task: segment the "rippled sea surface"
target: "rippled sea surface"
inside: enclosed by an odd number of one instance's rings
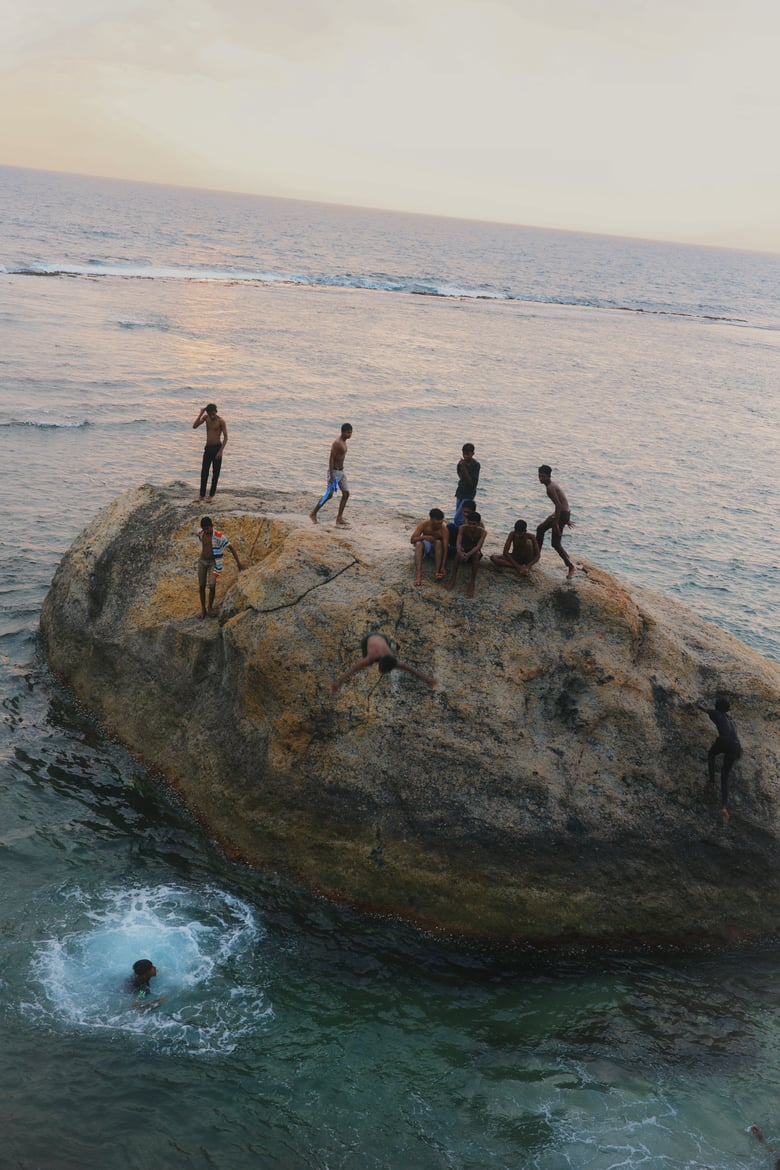
[[[451,513],[459,447],[473,440],[482,466],[479,501],[493,550],[518,515],[536,524],[548,511],[535,467],[548,461],[569,495],[576,525],[567,540],[571,553],[676,598],[778,662],[779,258],[89,180],[0,169],[0,440],[7,469],[0,592],[0,1129],[6,1166],[28,1170],[207,1168],[533,1168],[729,1170],[767,1164],[745,1128],[755,1122],[780,1139],[777,952],[559,960],[477,954],[336,908],[225,861],[183,810],[47,674],[37,636],[39,607],[58,560],[87,520],[119,491],[140,482],[196,481],[203,435],[190,425],[205,401],[216,400],[231,429],[222,483],[321,491],[329,443],[343,420],[355,426],[349,456],[352,524],[377,524],[386,505],[422,515],[435,503]],[[128,1012],[120,985],[136,957],[157,962],[160,1009]]]

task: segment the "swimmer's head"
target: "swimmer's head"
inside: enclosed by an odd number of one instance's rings
[[[471,512],[476,511],[476,505],[475,500],[471,499],[463,501],[462,506],[462,513]]]
[[[469,459],[473,456],[475,451],[475,447],[473,443],[465,443],[462,448],[462,453],[465,458]]]
[[[143,977],[149,975],[156,974],[156,969],[153,963],[147,959],[140,959],[133,964],[133,971],[136,976]]]
[[[473,510],[466,518],[466,523],[481,525],[481,514]]]
[[[353,428],[351,424],[345,423],[341,425],[341,434],[343,438],[348,438],[353,433]]]
[[[200,521],[200,525],[201,529],[205,532],[213,529],[213,522],[210,516],[203,516]]]
[[[548,482],[552,474],[552,468],[548,465],[541,465],[538,469],[538,476],[540,481],[544,483]]]
[[[514,525],[514,531],[518,533],[523,534],[527,531],[527,521],[518,518]]]
[[[429,512],[429,518],[435,520],[440,521],[444,519],[444,514],[442,510],[437,508],[432,508]]]
[[[393,655],[384,655],[378,659],[378,666],[380,674],[387,674],[397,667],[397,658]]]
[[[727,700],[723,698],[718,698],[715,703],[715,710],[721,713],[727,713],[730,709],[730,704]]]
[[[206,405],[205,410],[208,415],[212,416],[217,414],[217,406],[211,402],[210,404]]]

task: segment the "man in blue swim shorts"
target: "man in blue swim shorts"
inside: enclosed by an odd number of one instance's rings
[[[336,526],[347,528],[351,526],[342,518],[350,494],[344,467],[344,463],[347,452],[347,442],[351,438],[353,431],[351,424],[344,423],[341,427],[340,437],[333,442],[330,451],[326,490],[309,515],[313,523],[318,523],[317,516],[319,511],[335,492],[341,490],[341,497],[336,519]]]

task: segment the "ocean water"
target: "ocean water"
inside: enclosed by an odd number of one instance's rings
[[[351,421],[349,514],[357,530],[389,506],[420,516],[436,503],[451,514],[460,445],[472,440],[483,468],[478,499],[494,551],[518,515],[535,525],[548,511],[535,467],[547,461],[569,495],[576,526],[566,538],[570,553],[674,597],[779,662],[778,589],[780,257],[164,188],[0,168],[0,439],[7,468],[0,615],[0,1030],[0,1129],[6,1166],[26,1170],[154,1170],[171,1167],[392,1170],[453,1168],[735,1170],[767,1163],[746,1129],[753,1122],[780,1140],[777,951],[589,958],[482,954],[349,912],[226,861],[167,792],[106,735],[47,672],[37,634],[40,605],[58,560],[85,523],[120,490],[140,482],[197,481],[203,434],[190,426],[202,404],[214,399],[230,426],[221,484],[322,490],[329,445],[341,421]],[[135,957],[153,957],[165,1003],[151,1013],[127,1011],[119,987]]]

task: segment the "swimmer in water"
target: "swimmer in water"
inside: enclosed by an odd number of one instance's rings
[[[752,1125],[749,1131],[766,1149],[771,1154],[775,1155],[779,1152],[773,1147],[771,1147],[764,1137],[762,1130],[757,1125]],[[780,1170],[780,1156],[774,1160],[774,1166],[775,1170]]]
[[[165,1002],[167,997],[151,998],[152,992],[150,985],[150,980],[157,975],[157,969],[149,959],[140,959],[133,964],[133,975],[126,980],[126,988],[133,996],[133,1008],[147,1008]]]
[[[331,685],[334,693],[338,692],[343,684],[359,672],[376,663],[381,675],[387,674],[396,669],[409,673],[434,689],[437,685],[436,680],[422,673],[396,658],[397,645],[394,640],[377,631],[370,631],[363,638],[361,644],[362,658]]]

